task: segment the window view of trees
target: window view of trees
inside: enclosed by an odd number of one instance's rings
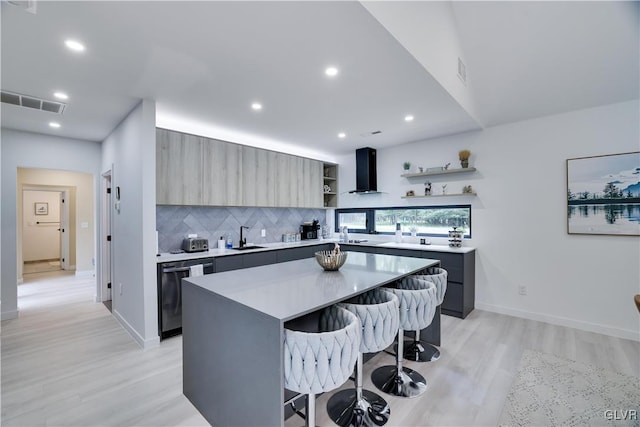
[[[347,226],[348,229],[352,231],[359,230],[367,231],[367,216],[366,212],[345,212],[339,214],[337,223],[341,227]]]
[[[341,227],[346,225],[351,232],[394,234],[396,230],[396,224],[400,223],[403,234],[410,234],[413,230],[419,235],[439,237],[440,236],[446,237],[453,226],[458,227],[464,231],[466,238],[471,236],[471,205],[459,205],[457,206],[419,207],[411,208],[380,208],[336,210],[336,225]]]

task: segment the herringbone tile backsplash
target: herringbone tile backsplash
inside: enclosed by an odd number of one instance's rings
[[[160,252],[167,252],[181,248],[183,238],[190,234],[196,234],[200,237],[207,238],[211,248],[215,248],[216,242],[221,236],[231,235],[234,247],[239,243],[240,225],[251,227],[244,232],[248,243],[256,244],[278,242],[282,241],[282,234],[289,232],[299,232],[301,223],[317,219],[321,225],[326,224],[326,209],[276,208],[207,207],[191,206],[171,206],[157,205],[156,210],[156,221],[158,233],[158,244]],[[261,237],[261,229],[266,229],[266,237]]]

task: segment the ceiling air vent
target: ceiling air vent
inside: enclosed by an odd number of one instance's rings
[[[360,136],[364,137],[368,137],[374,135],[376,135],[382,133],[380,130],[376,130],[376,131],[361,133]]]
[[[0,91],[0,98],[1,102],[18,106],[40,110],[57,114],[63,114],[66,104],[55,101],[44,100],[36,97],[18,94],[5,91]]]

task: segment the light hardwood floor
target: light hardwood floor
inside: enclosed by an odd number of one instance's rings
[[[79,279],[65,272],[32,275],[18,288],[20,315],[19,319],[2,322],[1,353],[2,425],[42,426],[46,425],[189,426],[209,425],[182,394],[181,355],[181,337],[164,340],[158,348],[142,351],[116,322],[104,305],[93,302],[94,280]],[[423,364],[409,362],[405,364],[427,377],[429,386],[425,395],[414,399],[387,397],[392,409],[390,426],[496,426],[524,349],[533,349],[619,372],[640,377],[640,343],[562,327],[475,310],[466,320],[442,316],[442,358],[435,362]],[[368,376],[375,367],[393,363],[393,356],[381,352],[365,365],[365,387],[373,389]],[[318,425],[332,425],[324,409],[329,395],[318,397]],[[287,426],[301,426],[301,420],[295,416],[286,421]]]

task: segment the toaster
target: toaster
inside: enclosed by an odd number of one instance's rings
[[[182,249],[186,252],[197,252],[205,251],[209,250],[208,239],[204,238],[185,238],[182,243]]]

